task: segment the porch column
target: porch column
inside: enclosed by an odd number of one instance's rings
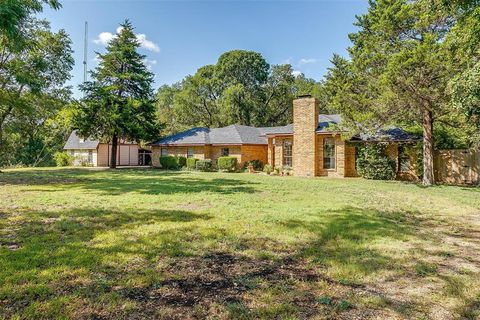
[[[273,139],[275,138],[268,138],[268,160],[267,158],[268,163],[274,167],[275,167],[275,148],[273,143]]]

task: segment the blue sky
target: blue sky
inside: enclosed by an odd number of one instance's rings
[[[95,66],[95,51],[102,51],[104,47],[103,43],[116,32],[119,23],[128,18],[132,22],[143,45],[141,52],[147,55],[148,63],[155,75],[156,86],[174,83],[195,72],[201,65],[214,64],[222,52],[235,49],[253,50],[261,53],[270,64],[290,63],[295,70],[317,80],[321,79],[330,64],[329,60],[334,52],[344,55],[349,44],[348,33],[356,30],[353,24],[356,14],[363,14],[367,8],[367,0],[313,1],[194,1],[126,0],[109,1],[103,0],[62,0],[63,8],[58,11],[46,10],[41,16],[51,21],[53,30],[64,29],[71,35],[76,63],[71,84],[76,88],[83,79],[83,53],[84,21],[89,22],[88,53],[88,64],[90,69]]]

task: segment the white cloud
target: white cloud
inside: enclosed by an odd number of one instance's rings
[[[298,70],[293,70],[292,73],[295,77],[297,77],[303,74],[302,73],[302,72]]]
[[[298,65],[302,66],[300,65],[311,64],[317,62],[317,59],[311,58],[303,58],[299,60]]]
[[[112,33],[108,32],[103,32],[99,34],[97,39],[94,40],[94,43],[101,45],[102,45],[106,46],[114,37],[114,35]]]
[[[150,70],[154,67],[153,66],[157,64],[157,60],[144,59],[144,62],[148,69],[149,70]]]
[[[139,41],[141,47],[147,50],[155,52],[160,52],[160,49],[158,45],[151,41],[147,39],[146,35],[144,34],[137,34],[136,36],[138,41]]]
[[[160,52],[160,48],[157,44],[150,40],[148,40],[146,35],[144,34],[136,34],[136,37],[141,47],[147,50],[155,52]],[[94,43],[100,45],[106,46],[115,36],[121,32],[123,28],[121,26],[116,29],[116,34],[113,34],[109,32],[103,32],[98,35],[97,39],[94,40]]]

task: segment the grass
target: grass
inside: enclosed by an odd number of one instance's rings
[[[0,172],[0,319],[110,319],[157,318],[268,319],[381,318],[410,319],[479,318],[480,312],[480,189],[440,186],[425,188],[414,184],[353,179],[308,179],[245,174],[169,172],[155,170],[41,169],[19,169]]]

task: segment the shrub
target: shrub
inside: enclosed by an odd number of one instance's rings
[[[72,166],[74,161],[74,156],[73,156],[66,152],[57,152],[54,154],[54,158],[56,165],[56,166],[60,167],[67,166]]]
[[[196,164],[198,160],[199,159],[193,158],[187,158],[186,163],[187,168],[191,169],[195,169],[196,168]]]
[[[357,163],[357,171],[360,176],[367,179],[384,180],[391,180],[395,179],[396,175],[395,168],[396,167],[395,162],[388,157],[385,152],[385,146],[378,144],[367,144],[359,148]]]
[[[163,169],[172,170],[177,170],[181,168],[186,166],[186,164],[187,158],[180,156],[163,156],[165,157],[160,157],[160,163]]]
[[[206,160],[198,160],[196,163],[196,169],[200,171],[212,171],[212,160],[208,159],[204,159]]]
[[[264,172],[268,174],[271,174],[272,173],[274,169],[272,165],[268,164],[266,164],[263,169]]]
[[[262,161],[258,160],[252,160],[244,163],[244,168],[246,168],[251,165],[253,166],[254,170],[259,171],[261,171],[263,167],[263,165]]]
[[[187,158],[182,156],[175,157],[176,159],[178,168],[182,168],[186,166]]]
[[[219,170],[234,171],[236,171],[235,170],[237,166],[237,158],[233,157],[226,156],[224,157],[219,157],[217,162]]]
[[[160,157],[160,163],[163,169],[171,170],[175,170],[178,169],[178,165],[176,157],[172,156],[162,156],[164,157]]]

